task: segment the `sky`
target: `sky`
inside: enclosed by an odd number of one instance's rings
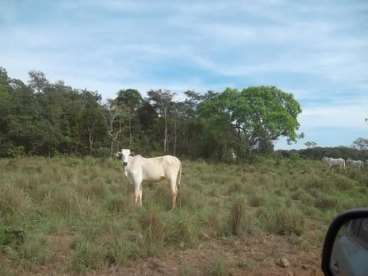
[[[133,1],[95,0],[78,1],[0,0],[0,66],[5,67],[10,77],[27,81],[29,70],[40,70],[52,81],[62,80],[75,88],[97,90],[105,100],[114,97],[119,89],[136,88],[144,94],[151,89],[169,89],[175,92],[178,99],[183,99],[183,91],[191,89],[203,92],[208,90],[223,91],[226,87],[239,88],[260,85],[273,85],[294,95],[301,105],[303,111],[298,118],[301,125],[299,131],[304,133],[305,138],[289,146],[283,138],[276,143],[276,148],[303,148],[306,141],[313,141],[322,146],[350,146],[357,137],[368,137],[368,124],[364,121],[368,114],[368,1],[346,0],[324,1],[267,0],[253,1],[230,0],[186,1],[137,0]]]

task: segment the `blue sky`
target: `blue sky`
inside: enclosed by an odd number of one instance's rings
[[[132,87],[144,92],[150,89],[163,88],[174,90],[180,99],[184,90],[193,89],[199,91],[222,90],[226,87],[242,88],[254,85],[274,85],[293,94],[301,104],[303,111],[299,118],[305,139],[290,147],[301,148],[306,140],[312,140],[323,146],[350,145],[356,137],[368,137],[368,125],[363,121],[368,114],[368,1],[295,1],[291,0],[231,1],[153,1],[149,0],[123,1],[31,1],[1,0],[0,5],[0,65],[6,68],[10,76],[26,81],[30,70],[42,70],[51,81],[62,80],[76,88],[86,88],[99,91],[104,99],[113,97],[119,89]],[[288,148],[284,140],[277,143],[278,148]]]

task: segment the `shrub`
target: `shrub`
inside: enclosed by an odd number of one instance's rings
[[[95,241],[90,241],[84,238],[80,238],[73,243],[72,248],[73,249],[72,254],[71,265],[71,269],[78,272],[82,272],[86,271],[90,269],[95,269],[99,267],[102,263],[104,259],[104,253],[100,245]]]
[[[176,210],[176,212],[167,216],[166,221],[166,232],[165,243],[175,245],[180,245],[180,247],[189,246],[193,245],[195,241],[197,241],[199,235],[198,224],[195,220],[194,216],[187,213],[183,210]]]
[[[258,207],[264,204],[265,200],[263,196],[262,196],[257,192],[251,192],[253,193],[249,193],[248,196],[247,201],[250,206],[254,207]]]
[[[288,235],[295,234],[299,236],[303,233],[304,229],[304,215],[295,209],[289,208],[262,208],[259,213],[260,227],[271,233],[282,235]]]
[[[19,189],[13,185],[9,184],[2,184],[0,187],[0,218],[4,219],[7,221],[18,216],[25,216],[28,212],[32,211],[32,202],[28,194],[21,189]]]
[[[166,233],[166,229],[161,221],[161,219],[158,215],[156,210],[151,209],[141,213],[140,222],[144,240],[144,244],[146,251],[147,255],[153,255],[158,253],[162,248]]]
[[[113,213],[122,213],[128,210],[130,206],[129,200],[121,195],[119,194],[115,194],[107,197],[107,198],[105,201],[105,205],[108,211],[112,212]]]
[[[140,249],[138,244],[134,241],[127,239],[127,237],[116,237],[109,242],[104,243],[104,261],[107,265],[111,265],[115,264],[120,265],[124,264],[128,259],[134,259],[140,255]]]
[[[23,244],[18,248],[17,249],[18,253],[18,257],[21,259],[25,259],[33,264],[43,264],[47,262],[50,256],[50,254],[47,243],[45,237],[44,237],[39,234],[35,234],[33,235],[27,235],[27,236]]]
[[[4,225],[0,225],[0,248],[3,246],[11,246],[11,245],[15,247],[19,246],[24,243],[25,237],[25,233],[23,230],[19,230],[11,229],[11,228]]]
[[[231,209],[230,222],[231,220],[231,233],[234,235],[239,235],[241,232],[242,220],[244,220],[244,201],[240,199],[238,199],[233,205]]]
[[[225,263],[224,261],[219,258],[218,257],[215,261],[211,262],[205,270],[204,273],[204,275],[213,276],[222,276],[229,275],[228,268]]]
[[[315,201],[314,205],[316,208],[323,209],[331,209],[336,208],[339,204],[338,199],[332,196],[327,195],[325,194],[319,193],[315,199]]]
[[[186,265],[184,265],[179,267],[179,275],[182,276],[187,276],[198,275],[193,267]]]

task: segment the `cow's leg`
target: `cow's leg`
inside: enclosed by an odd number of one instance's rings
[[[143,195],[142,189],[142,185],[140,185],[139,194],[139,206],[142,207],[142,193]]]
[[[135,191],[134,189],[135,202],[136,206],[142,206],[142,179],[138,177],[134,179],[134,185]]]
[[[138,206],[139,198],[139,189],[138,191],[137,187],[135,187],[134,196],[134,202],[135,206]]]
[[[128,179],[130,183],[134,188],[131,190],[133,190],[131,194],[132,199],[131,199],[134,205],[137,205],[137,200],[138,196],[137,198],[136,186],[136,182],[133,177],[129,175],[128,178]]]
[[[176,201],[178,192],[177,181],[177,174],[173,174],[170,178],[169,180],[171,188],[172,196],[172,209],[176,208]]]
[[[176,192],[172,192],[172,209],[175,209],[176,207],[177,192],[176,190]]]

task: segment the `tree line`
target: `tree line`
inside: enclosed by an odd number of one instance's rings
[[[50,82],[42,72],[32,70],[29,74],[29,81],[25,83],[18,79],[10,78],[4,68],[0,67],[0,157],[10,157],[25,154],[52,156],[56,154],[66,154],[108,156],[113,154],[120,148],[130,148],[142,154],[171,154],[193,158],[211,158],[219,160],[229,160],[234,154],[241,159],[254,152],[273,152],[273,142],[281,136],[285,137],[290,141],[297,141],[299,124],[297,117],[301,110],[300,105],[291,94],[272,86],[260,86],[241,89],[226,89],[220,92],[210,91],[203,93],[189,90],[184,92],[184,100],[175,100],[175,93],[163,89],[147,91],[145,98],[137,89],[124,89],[118,91],[115,98],[104,101],[98,92],[84,89],[77,89],[67,85],[62,81]]]
[[[343,146],[333,147],[320,147],[316,146],[316,147],[297,150],[278,150],[276,154],[286,158],[291,158],[300,157],[306,159],[320,160],[324,157],[340,158],[358,160],[364,160],[362,161],[368,160],[368,149],[364,149],[352,147]]]

